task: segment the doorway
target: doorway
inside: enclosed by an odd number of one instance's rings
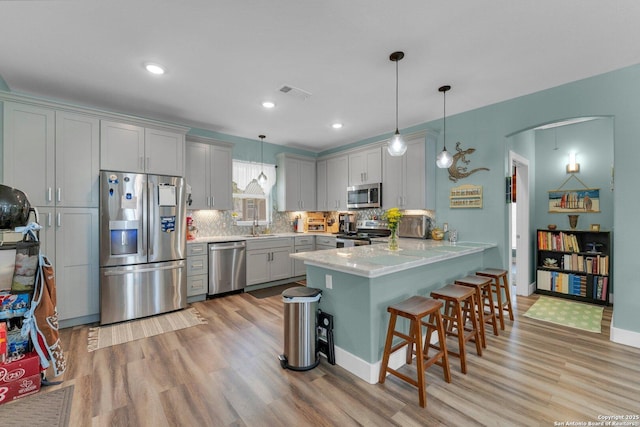
[[[509,216],[510,256],[510,263],[511,283],[515,285],[517,295],[529,296],[534,292],[534,284],[530,279],[531,264],[530,223],[530,199],[529,160],[513,151],[509,151],[509,162],[512,172],[512,184],[515,189],[512,196],[511,212]]]

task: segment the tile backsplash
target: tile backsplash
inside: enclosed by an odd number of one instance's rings
[[[246,235],[251,233],[251,226],[242,226],[236,225],[231,211],[196,210],[192,211],[187,210],[187,214],[192,214],[198,237],[217,236]],[[264,228],[269,228],[269,233],[283,233],[294,232],[293,222],[298,215],[305,221],[307,217],[307,212],[282,212],[273,210],[272,214],[272,221],[269,227],[260,227],[260,231],[264,232]],[[371,219],[375,217],[381,217],[384,213],[386,209],[364,209],[351,212],[356,214],[356,220],[367,219]],[[326,218],[338,222],[338,212],[325,212]],[[433,219],[435,218],[433,211],[424,210],[420,212],[429,216]]]

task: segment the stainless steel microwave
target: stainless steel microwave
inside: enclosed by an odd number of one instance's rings
[[[347,208],[350,209],[375,208],[380,208],[382,199],[381,189],[382,185],[381,183],[375,183],[373,184],[366,184],[347,187]]]

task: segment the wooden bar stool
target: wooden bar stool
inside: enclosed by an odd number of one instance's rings
[[[498,330],[497,321],[494,309],[494,305],[492,293],[492,279],[484,276],[469,275],[455,281],[455,283],[463,286],[467,286],[475,289],[476,293],[476,308],[478,315],[480,333],[483,348],[486,348],[486,332],[485,323],[492,325],[494,335],[498,337]]]
[[[481,341],[477,319],[475,312],[475,290],[469,287],[453,284],[449,284],[431,293],[431,297],[445,301],[445,305],[443,317],[445,325],[445,333],[449,336],[456,336],[458,340],[458,353],[448,350],[449,354],[460,358],[462,373],[466,374],[466,357],[465,342],[474,339],[477,354],[482,357],[482,350]],[[472,327],[468,329],[465,325],[468,316],[471,320]]]
[[[487,268],[476,272],[476,275],[489,277],[493,279],[494,290],[497,296],[495,309],[496,307],[498,310],[498,314],[500,322],[500,328],[504,331],[504,311],[508,312],[510,321],[514,320],[508,280],[508,270],[491,268]],[[506,301],[503,300],[501,290],[504,290],[505,299]]]
[[[385,382],[387,372],[417,387],[419,394],[419,403],[421,407],[426,407],[426,398],[425,369],[434,364],[438,364],[443,367],[445,381],[451,383],[451,377],[447,353],[444,325],[440,310],[443,306],[442,302],[430,298],[419,296],[413,296],[406,300],[388,307],[387,311],[391,314],[388,328],[379,377],[379,383]],[[393,369],[388,367],[389,359],[391,354],[405,346],[407,344],[406,363],[411,365],[413,354],[416,354],[417,380],[409,377]],[[429,338],[422,345],[422,326],[427,326],[427,335],[430,339],[430,331],[437,330],[441,345],[438,352],[431,358],[427,358]],[[396,322],[398,316],[410,319],[409,335],[395,330]],[[403,338],[398,344],[392,346],[393,336]],[[428,321],[423,320],[428,316]]]

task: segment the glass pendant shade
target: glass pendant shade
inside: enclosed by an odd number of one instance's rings
[[[405,141],[397,129],[394,135],[388,142],[387,149],[388,153],[392,156],[400,156],[404,155],[407,150],[407,146]]]
[[[453,161],[453,158],[451,154],[445,148],[437,155],[436,160],[436,165],[440,168],[448,168],[452,165]]]
[[[438,90],[443,93],[443,150],[437,155],[436,160],[436,164],[438,168],[449,168],[453,162],[453,158],[451,154],[447,151],[446,146],[446,92],[451,89],[451,85],[443,85]]]
[[[258,182],[262,187],[268,181],[267,177],[261,169],[261,172],[258,177]],[[267,136],[263,135],[259,135],[259,137],[261,141],[261,164],[262,168],[264,163],[263,158],[263,153],[264,139]]]
[[[400,156],[404,155],[407,150],[407,146],[406,143],[400,134],[398,128],[398,61],[404,58],[404,53],[400,51],[396,51],[390,55],[390,60],[396,63],[396,128],[394,136],[388,141],[387,145],[387,149],[388,153],[392,156]]]
[[[258,182],[262,187],[267,181],[267,177],[264,173],[262,170],[258,178]]]

